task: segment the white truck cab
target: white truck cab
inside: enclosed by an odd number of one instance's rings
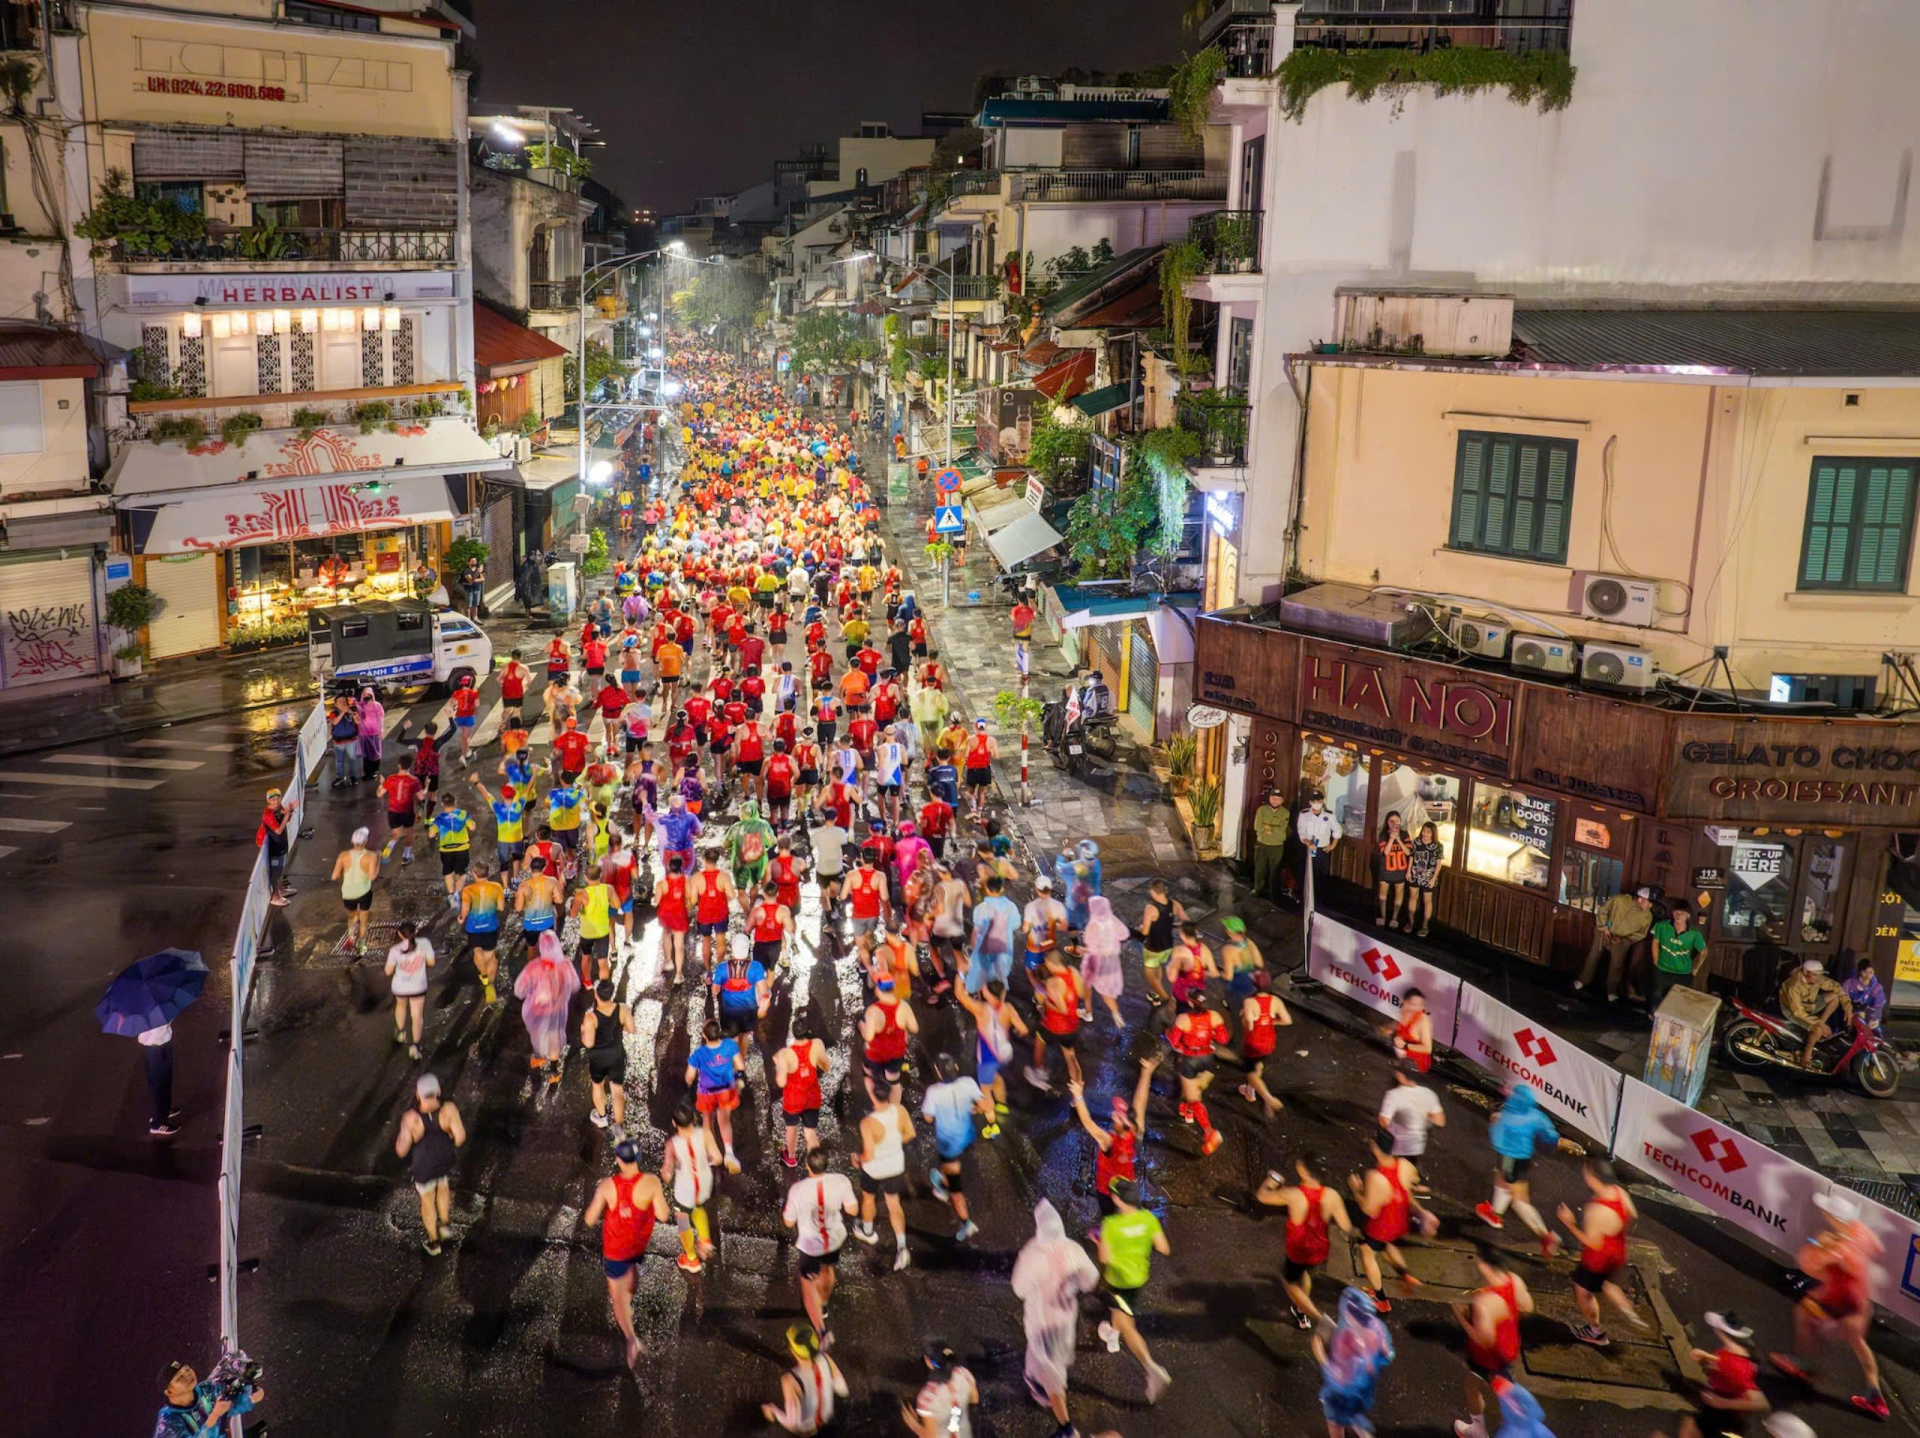
[[[410,599],[318,608],[310,612],[308,628],[310,671],[326,692],[372,687],[382,691],[431,684],[450,690],[468,675],[478,682],[490,674],[494,661],[491,641],[479,624],[449,609],[436,609],[424,600]]]

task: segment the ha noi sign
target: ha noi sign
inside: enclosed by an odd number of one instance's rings
[[[1298,685],[1299,723],[1456,767],[1499,776],[1510,776],[1517,723],[1518,684],[1503,678],[1320,641],[1302,643]]]

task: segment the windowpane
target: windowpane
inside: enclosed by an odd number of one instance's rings
[[[1400,815],[1404,832],[1410,840],[1420,840],[1424,826],[1431,823],[1442,850],[1438,861],[1441,866],[1451,862],[1461,794],[1461,781],[1449,774],[1424,772],[1389,759],[1381,759],[1377,825],[1383,825],[1389,812]]]
[[[1799,588],[1899,592],[1905,589],[1912,532],[1915,465],[1910,461],[1894,462],[1820,457],[1813,461],[1799,574]]]
[[[1302,741],[1301,788],[1303,806],[1309,793],[1318,792],[1324,796],[1326,811],[1334,817],[1344,838],[1363,841],[1368,837],[1366,827],[1369,775],[1365,758],[1355,751],[1339,745],[1320,743],[1308,737]]]
[[[1727,885],[1722,902],[1722,937],[1733,940],[1786,942],[1793,886],[1793,850],[1788,844],[1774,841],[1742,838],[1733,843]]]
[[[1799,921],[1799,938],[1802,943],[1823,945],[1832,941],[1841,881],[1846,857],[1846,841],[1821,837],[1810,840],[1805,845],[1806,872]]]
[[[1575,445],[1571,442],[1530,436],[1463,431],[1459,437],[1450,545],[1460,549],[1556,563],[1566,561],[1568,516]]]
[[[1547,890],[1556,816],[1556,802],[1497,785],[1476,781],[1471,815],[1466,868],[1474,874],[1540,891]]]

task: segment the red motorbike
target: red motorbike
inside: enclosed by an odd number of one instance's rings
[[[1869,1096],[1879,1099],[1892,1097],[1899,1085],[1899,1070],[1892,1049],[1878,1031],[1868,1026],[1856,1013],[1850,1030],[1838,1029],[1815,1046],[1811,1065],[1801,1063],[1808,1031],[1796,1021],[1731,1000],[1735,1016],[1722,1032],[1723,1055],[1735,1066],[1750,1069],[1780,1067],[1818,1078],[1853,1081]]]

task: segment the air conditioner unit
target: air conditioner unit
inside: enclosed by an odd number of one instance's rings
[[[1455,615],[1449,621],[1449,632],[1454,644],[1467,653],[1480,657],[1499,659],[1506,657],[1512,633],[1511,626],[1480,615]]]
[[[1585,684],[1611,688],[1643,690],[1651,687],[1657,674],[1657,666],[1654,656],[1647,650],[1634,646],[1589,641],[1582,646],[1581,681]]]
[[[1545,674],[1575,674],[1577,667],[1578,646],[1574,642],[1536,634],[1513,634],[1512,639],[1511,663],[1515,669]]]
[[[1577,609],[1583,618],[1628,626],[1651,627],[1656,621],[1656,585],[1652,582],[1604,573],[1575,571],[1570,588],[1569,607]]]

